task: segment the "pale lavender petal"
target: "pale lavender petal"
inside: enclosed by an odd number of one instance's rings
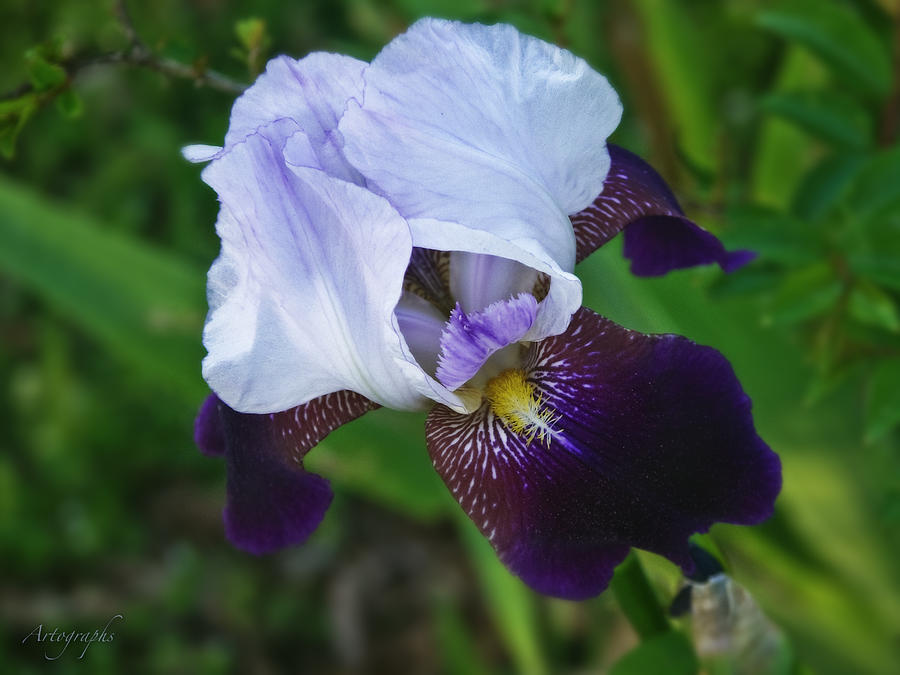
[[[543,426],[541,435],[515,429],[487,402],[475,414],[461,415],[439,405],[429,415],[425,432],[432,461],[453,495],[497,551],[502,561],[535,590],[577,600],[595,595],[607,587],[615,566],[633,545],[664,555],[689,571],[693,563],[688,551],[688,536],[705,531],[716,521],[754,525],[770,515],[781,484],[780,461],[755,432],[749,402],[725,357],[714,350],[673,335],[648,336],[626,330],[584,308],[577,313],[565,333],[533,345],[523,361],[519,385],[505,390],[522,392],[523,416]]]
[[[347,158],[365,176],[370,187],[385,195],[410,222],[415,247],[491,255],[516,261],[553,277],[547,305],[535,324],[532,339],[562,331],[581,301],[581,287],[572,275],[576,243],[567,216],[587,206],[600,190],[609,165],[605,141],[620,119],[622,105],[606,80],[573,54],[518,32],[509,25],[487,26],[423,18],[387,46],[365,72],[365,97],[361,107],[352,102],[340,123]]]
[[[203,170],[204,179],[218,192],[222,205],[217,229],[222,240],[222,253],[210,272],[209,285],[210,311],[203,339],[209,353],[202,365],[205,379],[224,402],[240,412],[264,412],[287,409],[334,391],[349,389],[387,406],[402,409],[422,409],[430,396],[459,408],[459,402],[420,368],[410,353],[394,316],[412,247],[407,222],[383,199],[364,189],[311,168],[287,166],[280,148],[264,135],[253,134]],[[285,119],[278,126],[296,124]]]
[[[480,312],[466,314],[458,305],[453,311],[440,339],[441,350],[438,362],[437,379],[449,389],[456,389],[472,378],[492,355],[502,349],[521,340],[529,332],[537,313],[537,302],[531,294],[523,293],[514,298],[494,303]]]
[[[411,352],[420,366],[431,376],[436,373],[442,333],[446,322],[444,317],[434,305],[417,295],[404,291],[400,301],[395,310],[399,327]]]
[[[223,148],[219,146],[215,146],[199,144],[184,146],[181,150],[182,156],[188,161],[194,163],[203,163],[212,160],[221,152]]]
[[[277,120],[286,119],[294,121],[307,137],[318,159],[318,167],[335,176],[359,184],[364,183],[359,173],[348,164],[343,155],[341,138],[336,126],[350,99],[361,98],[363,84],[362,73],[368,64],[350,57],[332,53],[316,52],[298,60],[282,55],[269,61],[265,72],[235,101],[226,138],[227,148]]]
[[[538,278],[538,271],[514,260],[487,255],[454,251],[450,253],[450,286],[453,295],[464,312],[477,312],[494,303],[524,293],[532,293]]]

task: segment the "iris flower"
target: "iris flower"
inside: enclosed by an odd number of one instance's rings
[[[239,548],[258,554],[303,542],[319,524],[333,496],[326,480],[303,469],[303,456],[334,429],[380,406],[403,410],[429,410],[424,437],[436,472],[509,569],[540,593],[583,599],[602,591],[631,546],[654,551],[691,570],[687,538],[719,521],[752,525],[768,517],[780,487],[780,461],[754,431],[750,401],[721,353],[678,336],[634,333],[581,306],[582,290],[573,266],[624,228],[626,254],[636,274],[655,275],[680,267],[715,261],[727,271],[750,259],[748,252],[727,252],[716,238],[687,219],[662,179],[643,160],[606,142],[621,118],[621,102],[607,81],[580,58],[512,28],[423,19],[385,47],[370,64],[337,54],[313,53],[300,60],[278,57],[234,105],[224,147],[192,146],[184,150],[187,159],[210,162],[201,175],[219,195],[221,253],[209,271],[203,374],[213,392],[196,419],[198,447],[227,461],[226,536]]]

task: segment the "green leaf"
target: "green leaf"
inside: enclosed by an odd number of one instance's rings
[[[799,216],[809,221],[818,221],[831,212],[833,208],[846,198],[854,181],[867,162],[867,158],[863,155],[839,152],[823,159],[804,176],[793,197],[793,210]]]
[[[849,265],[854,272],[878,284],[900,292],[900,256],[891,252],[869,254],[865,253],[856,254],[849,257]]]
[[[37,99],[35,93],[30,93],[16,99],[9,101],[0,102],[0,154],[10,160],[14,155],[16,142],[19,135],[38,108]]]
[[[849,310],[850,316],[861,323],[879,328],[895,333],[900,332],[900,314],[896,303],[890,295],[875,285],[870,283],[863,282],[856,285],[849,298]]]
[[[424,434],[424,415],[380,409],[369,413],[353,423],[338,428],[306,458],[306,465],[309,470],[326,476],[346,489],[420,520],[432,520],[457,507],[432,465],[425,445]]]
[[[84,107],[82,99],[72,88],[66,88],[57,96],[55,100],[58,110],[65,116],[73,119],[82,116]]]
[[[40,51],[35,49],[31,49],[26,52],[26,67],[31,83],[36,91],[41,92],[53,89],[62,85],[67,79],[67,74],[64,68],[57,64],[51,62],[44,58]]]
[[[106,230],[89,218],[5,179],[0,179],[0,272],[43,298],[46,302],[99,342],[99,347],[117,354],[186,405],[196,405],[208,391],[198,372],[202,351],[199,338],[205,312],[204,271],[133,238]]]
[[[654,673],[664,673],[668,675],[695,675],[699,669],[699,664],[690,641],[683,633],[670,630],[643,641],[618,661],[610,670],[610,675],[646,675]]]
[[[676,130],[680,147],[690,161],[702,170],[713,170],[716,165],[716,132],[720,121],[714,113],[715,107],[712,100],[713,72],[716,62],[715,55],[706,41],[702,39],[697,26],[682,4],[665,0],[636,0],[635,5],[646,34],[646,49],[659,75],[659,84],[663,88],[667,107],[666,113]]]
[[[636,553],[632,552],[617,568],[611,586],[622,610],[637,633],[643,641],[670,630],[670,625],[653,588],[649,582]]]
[[[789,214],[764,207],[749,205],[728,209],[725,220],[729,226],[722,238],[729,249],[750,249],[757,253],[761,262],[776,262],[788,265],[798,265],[813,262],[822,258],[818,245],[816,233],[804,223]]]
[[[502,564],[488,541],[458,506],[455,511],[462,539],[479,579],[485,601],[491,613],[495,627],[510,653],[515,664],[514,672],[524,675],[540,675],[548,672],[536,611],[535,596],[519,579],[511,574]]]
[[[768,324],[794,324],[824,314],[835,304],[842,291],[842,286],[830,265],[825,262],[819,262],[794,271],[787,275],[775,296],[764,321]]]
[[[264,42],[266,38],[266,24],[264,20],[259,18],[247,18],[236,22],[235,27],[235,33],[241,45],[249,51],[254,49],[258,49]]]
[[[852,194],[853,215],[863,223],[883,216],[885,211],[900,208],[900,146],[878,153],[858,175],[855,188]]]
[[[865,413],[866,440],[871,443],[883,437],[900,423],[900,357],[880,361],[870,381]]]
[[[794,93],[773,93],[764,98],[762,102],[763,109],[771,114],[778,115],[811,134],[836,145],[854,150],[861,150],[870,146],[873,140],[872,121],[864,109],[851,98],[831,92],[796,92]]]
[[[802,44],[828,64],[852,86],[859,86],[867,92],[883,97],[889,94],[892,84],[893,70],[888,50],[875,33],[857,13],[842,3],[813,0],[794,0],[787,3],[779,3],[776,8],[765,10],[757,18],[758,24],[787,39]]]
[[[259,18],[248,18],[235,23],[235,32],[242,49],[236,49],[232,51],[233,55],[246,64],[251,75],[255,76],[261,71],[264,61],[264,57],[271,43],[267,30],[266,22]]]
[[[437,598],[434,608],[437,639],[441,649],[442,672],[448,675],[487,675],[490,671],[479,654],[478,646],[456,602],[450,598]]]
[[[753,158],[752,177],[752,200],[782,209],[787,206],[796,188],[814,157],[810,151],[809,136],[794,125],[778,117],[771,116],[762,120],[759,132],[755,141],[756,151]],[[791,45],[781,60],[776,85],[776,91],[792,92],[802,87],[818,86],[824,79],[826,74],[818,61],[804,49]]]

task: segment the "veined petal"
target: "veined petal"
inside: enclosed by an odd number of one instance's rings
[[[756,524],[770,515],[780,484],[780,461],[754,431],[749,402],[726,359],[715,350],[672,335],[649,336],[629,331],[583,308],[576,314],[565,333],[532,346],[520,370],[503,373],[486,387],[492,399],[472,415],[460,415],[438,405],[429,415],[425,434],[435,467],[467,513],[494,546],[503,562],[537,591],[574,599],[592,596],[606,588],[615,567],[632,545],[662,554],[688,570],[693,566],[686,540],[691,533],[706,531],[715,521]]]
[[[426,395],[460,408],[460,402],[425,373],[410,354],[394,315],[411,249],[410,234],[405,220],[383,199],[362,188],[313,169],[286,165],[280,148],[260,134],[253,134],[203,170],[204,180],[218,192],[222,204],[217,229],[222,241],[222,253],[209,272],[210,312],[204,332],[204,343],[209,353],[202,366],[205,379],[222,400],[237,411],[256,413],[285,410],[327,393],[347,388],[394,409],[418,409],[427,405]]]
[[[496,302],[504,300],[524,292],[532,293],[538,278],[538,271],[514,260],[481,254],[455,251],[450,253],[449,267],[450,287],[453,295],[463,312],[477,312]]]
[[[717,238],[688,219],[666,183],[652,167],[634,154],[618,146],[609,145],[611,167],[600,194],[588,207],[571,217],[577,243],[577,261],[582,260],[624,229],[625,233],[624,255],[632,262],[631,271],[638,276],[659,276],[673,270],[709,263],[718,263],[724,271],[731,272],[753,259],[756,254],[743,250],[728,252]]]
[[[303,405],[280,413],[260,415],[237,413],[212,394],[203,404],[196,424],[198,445],[205,454],[224,454],[227,464],[227,503],[224,510],[225,534],[236,547],[255,554],[269,553],[284,547],[302,543],[320,523],[332,499],[332,493],[326,480],[303,469],[302,462],[306,453],[336,428],[379,406],[354,392],[340,391],[313,400]]]
[[[526,265],[516,259],[487,254],[452,251],[449,255],[449,268],[450,288],[461,309],[467,313],[479,311],[492,304],[509,299],[522,293],[535,294],[541,271],[546,275],[546,294],[538,304],[536,316],[524,340],[537,341],[565,330],[571,316],[581,304],[581,283],[574,275],[564,273],[550,261],[548,265],[537,264],[537,268]],[[505,252],[514,256],[520,253],[513,244],[505,247]]]
[[[437,379],[451,390],[456,389],[472,378],[491,356],[500,350],[521,340],[529,332],[537,313],[537,302],[531,294],[523,293],[513,298],[496,302],[480,312],[466,314],[458,305],[453,311],[440,338],[441,351],[438,360]]]
[[[585,207],[600,190],[609,165],[605,141],[621,117],[620,101],[606,80],[573,54],[518,32],[509,25],[484,26],[424,18],[388,45],[366,70],[363,106],[351,103],[339,126],[345,137],[345,155],[367,179],[370,187],[385,195],[411,223],[414,245],[432,249],[469,251],[512,259],[556,277],[572,271],[574,263],[574,236],[566,216]]]
[[[337,130],[338,121],[352,98],[361,98],[363,84],[362,73],[367,66],[365,62],[343,55],[321,52],[314,52],[299,60],[280,55],[268,62],[265,72],[235,101],[226,138],[226,148],[237,143],[276,120],[287,119],[294,121],[307,137],[319,160],[319,167],[334,176],[359,184],[363,183],[361,175],[345,161],[341,148],[342,141]]]

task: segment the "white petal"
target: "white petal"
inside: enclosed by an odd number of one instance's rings
[[[585,207],[600,191],[610,163],[605,142],[622,115],[618,97],[604,78],[571,53],[518,32],[508,25],[488,26],[424,19],[388,45],[365,72],[366,89],[362,107],[351,102],[339,126],[345,138],[344,152],[351,162],[412,224],[414,245],[503,255],[503,242],[521,244],[527,252],[544,260],[548,256],[566,273],[574,268],[574,237],[567,216]],[[494,237],[450,238],[445,223],[453,223],[470,232],[489,233]]]
[[[338,54],[315,52],[298,61],[283,55],[268,62],[266,70],[247,91],[235,101],[226,140],[226,147],[241,141],[249,135],[279,119],[290,119],[295,121],[308,138],[318,157],[318,165],[332,175],[361,184],[362,178],[344,159],[341,149],[342,143],[337,128],[338,121],[351,98],[361,98],[363,70],[368,66],[365,62]]]
[[[223,206],[217,226],[223,251],[209,273],[210,314],[203,335],[208,353],[203,365],[204,376],[215,393],[236,411],[258,413],[281,411],[342,388],[356,391],[381,404],[399,409],[418,409],[428,404],[425,395],[460,409],[460,401],[420,369],[401,335],[394,312],[412,247],[408,225],[385,200],[357,186],[332,177],[319,170],[286,166],[280,149],[259,133],[236,145],[203,171],[204,180],[217,191]]]
[[[221,147],[217,146],[198,144],[183,147],[181,150],[182,156],[188,161],[194,163],[203,163],[212,160],[222,151]]]

